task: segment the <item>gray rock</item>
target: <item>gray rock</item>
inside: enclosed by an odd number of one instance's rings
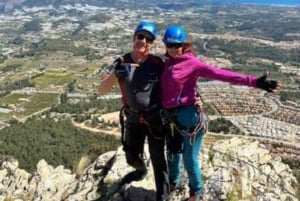
[[[152,166],[149,162],[149,155],[145,152],[145,159],[148,166],[148,174],[142,181],[134,182],[122,187],[117,185],[124,175],[133,170],[126,162],[124,153],[121,147],[115,151],[111,151],[101,155],[94,161],[88,164],[80,171],[76,174],[67,169],[62,166],[54,167],[50,166],[45,160],[40,160],[37,165],[37,171],[33,174],[27,173],[26,171],[18,168],[18,161],[10,157],[0,155],[0,200],[8,199],[22,201],[55,201],[59,200],[70,201],[120,201],[124,200],[139,201],[155,201],[155,186]],[[228,200],[230,199],[242,201],[297,201],[296,195],[296,189],[298,184],[289,167],[281,162],[280,158],[273,158],[267,150],[257,142],[238,138],[233,138],[229,140],[219,141],[214,144],[211,149],[204,147],[203,151],[199,155],[199,160],[201,160],[202,171],[204,180],[203,200],[210,201]],[[174,194],[170,201],[180,201],[187,198],[189,190],[187,184],[188,179],[185,172],[183,172],[183,188]],[[145,150],[148,150],[146,143]]]

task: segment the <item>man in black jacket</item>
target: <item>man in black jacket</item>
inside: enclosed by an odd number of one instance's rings
[[[163,122],[161,116],[161,90],[159,80],[164,64],[161,58],[154,55],[150,54],[150,49],[157,36],[157,29],[153,22],[147,21],[143,21],[138,24],[135,30],[133,38],[133,48],[131,52],[125,54],[114,62],[105,78],[103,79],[98,88],[99,95],[104,94],[109,91],[117,80],[121,93],[124,106],[121,112],[125,116],[124,125],[124,130],[122,137],[123,148],[126,154],[127,163],[133,167],[135,171],[128,173],[123,179],[121,183],[128,183],[143,179],[147,172],[147,169],[143,157],[145,139],[147,138],[149,146],[150,157],[154,171],[155,180],[157,195],[156,201],[165,201],[169,191],[169,187],[166,161],[164,153],[165,139],[165,134]],[[123,119],[121,117],[120,121],[122,126]]]

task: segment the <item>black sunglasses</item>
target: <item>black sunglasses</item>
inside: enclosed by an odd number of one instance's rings
[[[183,43],[167,43],[166,46],[168,48],[176,48],[177,49],[178,48],[183,47]]]
[[[137,34],[137,38],[140,40],[146,39],[146,42],[152,44],[154,40],[154,39],[146,37],[145,35],[141,34]]]

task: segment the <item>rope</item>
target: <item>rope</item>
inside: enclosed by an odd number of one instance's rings
[[[171,130],[171,135],[174,136],[174,128],[176,129],[179,134],[185,137],[190,137],[190,144],[193,145],[195,144],[197,134],[199,133],[201,129],[204,129],[205,132],[207,130],[207,126],[204,124],[203,123],[204,115],[204,111],[200,111],[202,112],[199,112],[199,120],[197,124],[197,125],[192,132],[187,132],[186,130],[178,128],[178,127],[175,122],[171,120],[170,124]]]
[[[163,137],[158,137],[153,134],[151,127],[148,121],[146,121],[143,115],[144,114],[140,114],[140,115],[139,119],[140,123],[145,124],[149,132],[149,133],[154,139],[159,140],[163,140]]]

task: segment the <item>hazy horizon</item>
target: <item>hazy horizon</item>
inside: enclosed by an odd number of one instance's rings
[[[267,5],[265,4],[274,5],[285,5],[296,6],[300,6],[300,0],[275,0],[277,1],[271,0],[211,0],[214,2],[222,2],[239,3],[256,4]]]

